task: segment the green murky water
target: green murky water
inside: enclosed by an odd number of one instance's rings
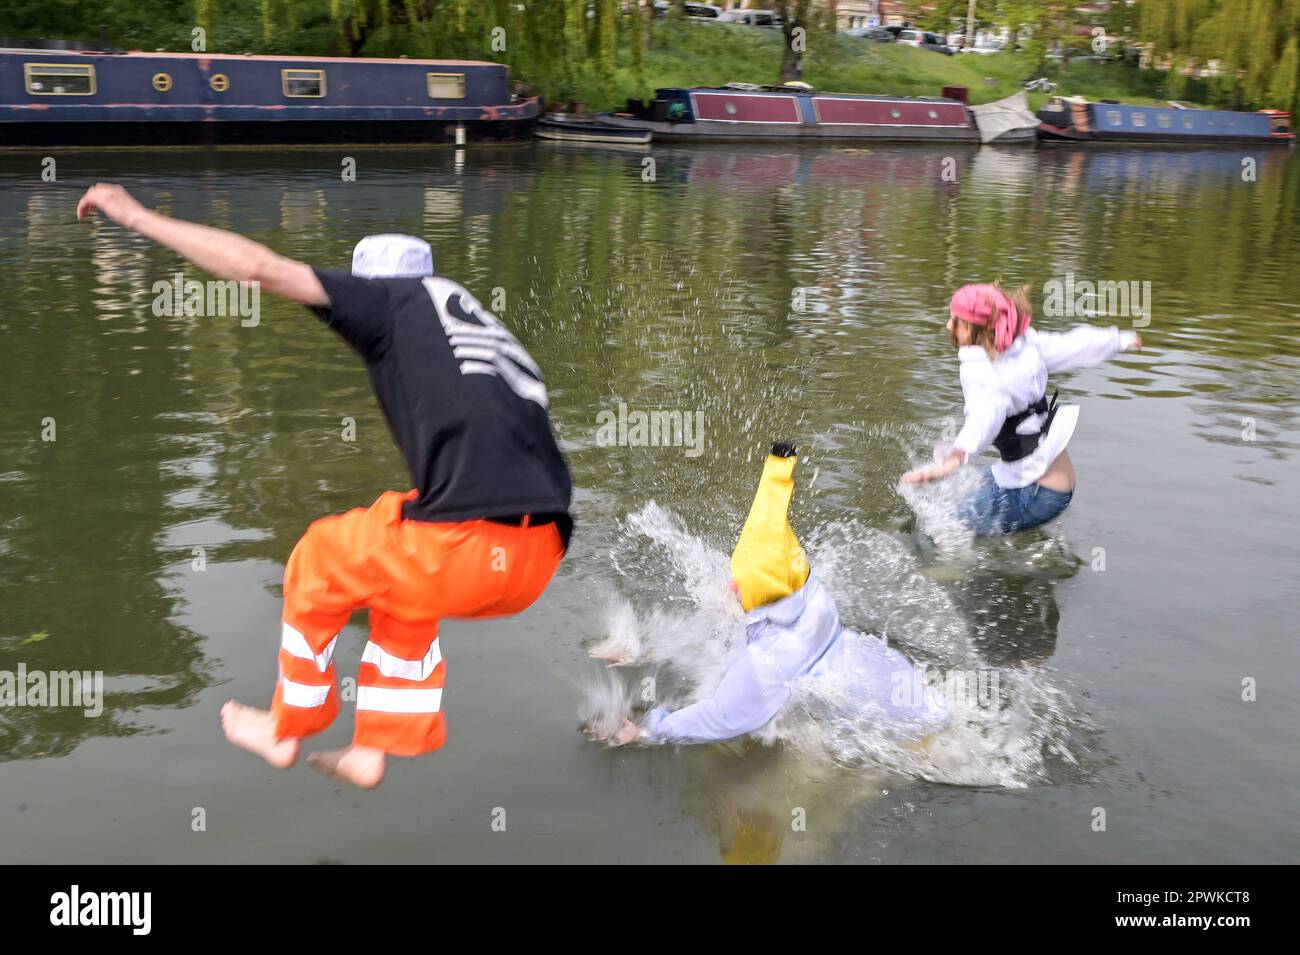
[[[0,861],[42,861],[781,861],[1294,861],[1300,673],[1296,640],[1300,510],[1293,471],[1300,432],[1300,164],[1285,152],[1259,153],[1257,181],[1242,182],[1240,153],[1189,150],[977,151],[802,149],[603,151],[536,148],[357,152],[357,181],[343,183],[334,152],[59,154],[57,183],[42,182],[39,154],[0,156],[0,669],[103,671],[104,712],[29,706],[0,708]],[[307,523],[409,483],[358,361],[302,308],[264,300],[257,320],[155,316],[153,286],[180,268],[174,256],[110,225],[74,223],[75,197],[95,179],[117,180],[163,211],[240,231],[310,263],[343,268],[360,235],[401,230],[429,238],[439,267],[498,309],[546,371],[554,420],[575,475],[578,530],[569,559],[545,597],[520,619],[446,626],[448,747],[428,759],[399,762],[378,793],[343,792],[304,768],[277,774],[221,740],[216,710],[230,695],[264,706],[273,687],[282,564]],[[1011,725],[977,728],[949,755],[998,770],[956,786],[810,755],[802,745],[610,752],[576,733],[580,712],[604,676],[584,656],[619,616],[688,608],[681,577],[693,545],[728,552],[747,508],[762,449],[776,436],[801,444],[801,482],[793,517],[853,627],[887,635],[921,660],[949,661],[954,637],[967,664],[995,666],[1032,698]],[[942,327],[947,294],[966,281],[1044,282],[1065,277],[1152,283],[1145,352],[1054,381],[1084,412],[1072,446],[1080,487],[1059,528],[952,550],[922,536],[894,481],[961,411],[955,357]],[[620,405],[704,415],[698,447],[606,447],[596,417]],[[657,540],[642,533],[649,502],[686,530]],[[360,616],[340,643],[341,674],[354,667],[365,638]],[[347,713],[323,744],[347,740]]]

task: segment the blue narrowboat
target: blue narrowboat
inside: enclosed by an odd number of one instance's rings
[[[1166,106],[1125,104],[1112,101],[1090,102],[1078,97],[1053,97],[1038,113],[1040,139],[1045,142],[1086,143],[1147,143],[1215,145],[1264,144],[1290,145],[1294,139],[1290,113],[1278,110],[1247,112],[1191,108],[1172,103]]]
[[[508,66],[478,61],[349,58],[0,49],[0,147],[86,145],[212,145],[426,143],[528,139],[540,111],[539,98],[513,96]]]

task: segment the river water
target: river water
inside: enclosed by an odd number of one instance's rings
[[[1300,437],[1300,163],[1283,151],[813,149],[578,149],[540,145],[453,151],[356,150],[354,182],[335,151],[59,153],[52,183],[34,152],[0,156],[0,669],[103,671],[104,711],[34,706],[0,708],[0,861],[373,862],[379,861],[1296,862],[1300,499],[1290,481]],[[568,560],[542,600],[518,619],[446,623],[448,746],[427,759],[396,761],[378,792],[345,791],[303,767],[277,773],[222,740],[217,712],[227,697],[265,706],[274,684],[282,564],[308,522],[409,484],[358,360],[304,309],[263,298],[257,318],[155,315],[155,287],[182,268],[174,256],[103,221],[75,223],[75,197],[93,180],[116,180],[164,212],[236,230],[316,266],[347,267],[353,242],[368,232],[410,231],[431,241],[439,270],[461,281],[509,324],[546,372],[553,420],[574,473],[577,531]],[[972,707],[933,751],[899,759],[865,726],[820,724],[798,705],[760,741],[714,747],[609,750],[578,732],[584,718],[616,719],[651,680],[664,700],[684,700],[723,663],[725,562],[747,510],[766,445],[776,438],[801,446],[793,523],[849,624],[931,666],[997,676],[997,701]],[[895,479],[923,459],[962,412],[955,355],[943,329],[946,298],[960,283],[1030,283],[1039,327],[1139,322],[1146,349],[1052,381],[1083,412],[1071,448],[1080,483],[1061,522],[1004,540],[970,542],[942,519],[960,485],[901,495]],[[1079,318],[1041,314],[1045,282],[1134,281],[1149,289],[1149,315]],[[702,428],[675,446],[609,446],[599,428],[623,411],[677,411]],[[586,651],[607,640],[659,647],[661,666],[606,671]],[[360,614],[340,640],[340,675],[353,673],[366,635]],[[348,711],[321,744],[347,742]]]

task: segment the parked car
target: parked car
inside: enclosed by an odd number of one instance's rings
[[[938,35],[930,32],[910,29],[904,29],[899,33],[897,43],[904,44],[931,50],[953,56],[954,51],[944,43]]]
[[[980,55],[990,55],[996,53],[1003,52],[1005,48],[1005,42],[993,39],[980,39],[975,42],[974,45],[968,48],[964,48],[959,52],[968,53],[972,53]]]
[[[685,16],[690,19],[700,19],[707,20],[720,19],[723,12],[722,8],[715,5],[689,2],[684,5]],[[655,0],[654,7],[654,16],[661,18],[666,17],[671,9],[671,0]]]
[[[703,19],[720,19],[724,11],[720,6],[698,3],[685,3],[685,13],[688,18]]]
[[[725,10],[718,19],[722,22],[739,23],[744,25],[780,29],[782,24],[781,18],[771,11],[745,10]]]
[[[847,36],[880,42],[894,42],[896,38],[894,33],[885,28],[877,27],[863,27],[850,29],[844,32]]]
[[[1098,54],[1091,52],[1089,48],[1077,48],[1070,51],[1069,62],[1114,62],[1121,59],[1120,54],[1110,52]],[[1060,63],[1064,58],[1064,51],[1058,48],[1045,53],[1045,58]],[[1208,61],[1212,64],[1218,61]]]

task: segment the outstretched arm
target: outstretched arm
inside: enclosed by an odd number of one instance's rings
[[[639,734],[645,741],[695,743],[733,739],[760,728],[773,718],[790,698],[791,691],[767,653],[753,644],[743,649],[724,675],[713,696],[671,713],[659,708],[651,712]]]
[[[953,451],[941,461],[906,473],[899,479],[902,484],[920,484],[942,479],[948,476],[962,466],[968,457],[964,451]]]
[[[224,280],[259,283],[261,288],[271,293],[310,306],[329,307],[330,300],[311,266],[283,256],[252,240],[232,232],[171,218],[144,207],[122,187],[114,184],[99,183],[87,190],[78,203],[77,218],[83,219],[96,209],[124,228],[144,236],[175,251],[199,267]]]
[[[1114,327],[1102,327],[1081,325],[1061,333],[1033,331],[1035,342],[1049,372],[1062,372],[1098,364],[1123,351],[1139,350],[1143,345],[1139,333]]]
[[[966,396],[963,426],[944,459],[933,464],[904,474],[899,481],[904,484],[920,484],[942,479],[957,471],[969,458],[978,454],[995,439],[1009,410],[1005,396],[980,384],[973,374],[963,369],[963,386]]]

